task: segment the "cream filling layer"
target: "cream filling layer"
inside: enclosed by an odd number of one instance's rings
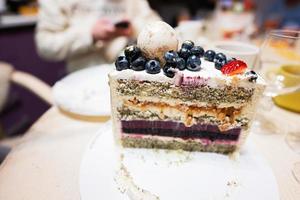
[[[200,102],[196,103],[192,102],[184,102],[179,99],[168,99],[153,97],[145,97],[135,96],[137,97],[131,96],[122,96],[116,95],[114,101],[114,107],[118,108],[122,108],[124,106],[124,102],[135,98],[142,102],[144,101],[147,102],[160,103],[164,103],[169,105],[173,107],[178,105],[183,104],[187,106],[206,107],[210,107],[210,105],[204,102]],[[247,118],[250,120],[252,119],[255,113],[258,101],[264,89],[263,87],[258,87],[255,91],[251,101],[244,105],[240,104],[234,104],[218,105],[217,108],[227,108],[232,107],[236,109],[240,109],[242,111],[238,114],[236,114],[236,118]],[[209,113],[204,112],[201,114],[211,116],[215,116],[215,114],[211,115]],[[168,112],[170,116],[176,113],[172,112]],[[159,111],[161,110],[153,109],[159,112],[157,113],[162,113]],[[134,106],[130,108],[134,109]],[[142,109],[137,109],[140,110]]]
[[[121,106],[117,108],[119,113],[118,115],[120,119],[124,119],[128,120],[139,119],[139,117],[133,116],[129,114],[126,117],[126,113],[135,112],[140,112],[136,115],[139,115],[145,113],[145,116],[150,116],[155,114],[154,119],[159,118],[159,120],[166,120],[171,119],[182,122],[188,127],[197,124],[201,121],[209,123],[214,122],[214,124],[218,124],[220,130],[224,131],[241,125],[241,123],[237,123],[236,119],[239,117],[241,118],[241,109],[227,108],[204,107],[200,107],[188,106],[184,104],[180,104],[172,106],[166,103],[152,102],[148,102],[140,101],[135,98],[128,100],[124,100]]]
[[[184,104],[188,106],[208,107],[212,106],[213,105],[206,103],[208,102],[201,102],[196,100],[196,99],[193,101],[182,101],[181,99],[167,98],[152,97],[138,96],[123,96],[123,95],[119,97],[119,99],[124,100],[129,100],[135,97],[139,100],[141,101],[145,101],[157,103],[166,103],[170,105],[171,106],[175,106],[179,104]],[[248,104],[246,103],[221,103],[217,105],[217,108],[224,108],[233,107],[237,109],[238,109]]]

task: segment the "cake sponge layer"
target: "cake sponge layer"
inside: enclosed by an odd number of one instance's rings
[[[226,144],[217,144],[205,145],[200,142],[198,142],[194,140],[188,140],[184,141],[173,139],[175,140],[161,140],[154,138],[142,138],[128,137],[124,136],[126,137],[122,137],[121,142],[124,147],[132,148],[136,148],[167,149],[179,150],[192,151],[213,152],[226,154],[231,153],[235,151],[237,147],[236,145]]]
[[[177,86],[173,84],[169,83],[154,82],[131,80],[123,80],[121,79],[116,82],[118,82],[117,91],[119,95],[124,96],[128,96],[155,97],[171,99],[181,99],[184,103],[185,101],[198,102],[205,102],[212,105],[218,105],[222,103],[228,103],[243,104],[251,100],[254,92],[254,88],[247,88],[239,87],[225,86],[222,88],[213,88],[207,85],[197,86]]]

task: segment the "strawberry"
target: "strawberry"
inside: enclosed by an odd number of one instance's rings
[[[233,76],[231,75],[241,74],[246,70],[247,66],[248,65],[244,62],[240,60],[234,60],[232,61],[231,61],[224,65],[223,66],[221,69],[221,72],[226,75]]]

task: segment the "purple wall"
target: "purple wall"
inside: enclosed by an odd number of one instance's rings
[[[0,29],[0,61],[4,61],[12,64],[16,69],[31,73],[32,74],[51,85],[52,85],[59,79],[65,75],[64,63],[52,63],[42,60],[37,54],[34,42],[34,26],[28,26],[26,27],[22,27],[6,29]],[[26,90],[16,85],[12,85],[12,86],[7,104],[6,109],[0,113],[0,124],[4,127],[5,135],[15,135],[24,133],[30,126],[36,120],[50,107],[37,97]]]

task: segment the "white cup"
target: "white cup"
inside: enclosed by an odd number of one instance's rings
[[[5,11],[6,9],[6,0],[0,0],[0,13]]]
[[[203,25],[204,27],[203,21],[197,20],[191,20],[189,21],[184,21],[180,22],[177,28],[176,29],[179,35],[181,40],[183,41],[187,40],[191,40],[195,42],[202,34],[203,30]]]
[[[13,70],[12,66],[9,65],[5,63],[0,62],[0,111],[2,110],[4,105],[7,98],[8,93],[10,86],[10,80],[11,74]]]
[[[247,64],[249,68],[253,68],[258,58],[259,50],[259,48],[253,45],[246,43],[235,41],[219,41],[214,44],[214,49],[216,52],[220,52],[225,54],[228,57],[230,57],[242,60],[243,61]]]

